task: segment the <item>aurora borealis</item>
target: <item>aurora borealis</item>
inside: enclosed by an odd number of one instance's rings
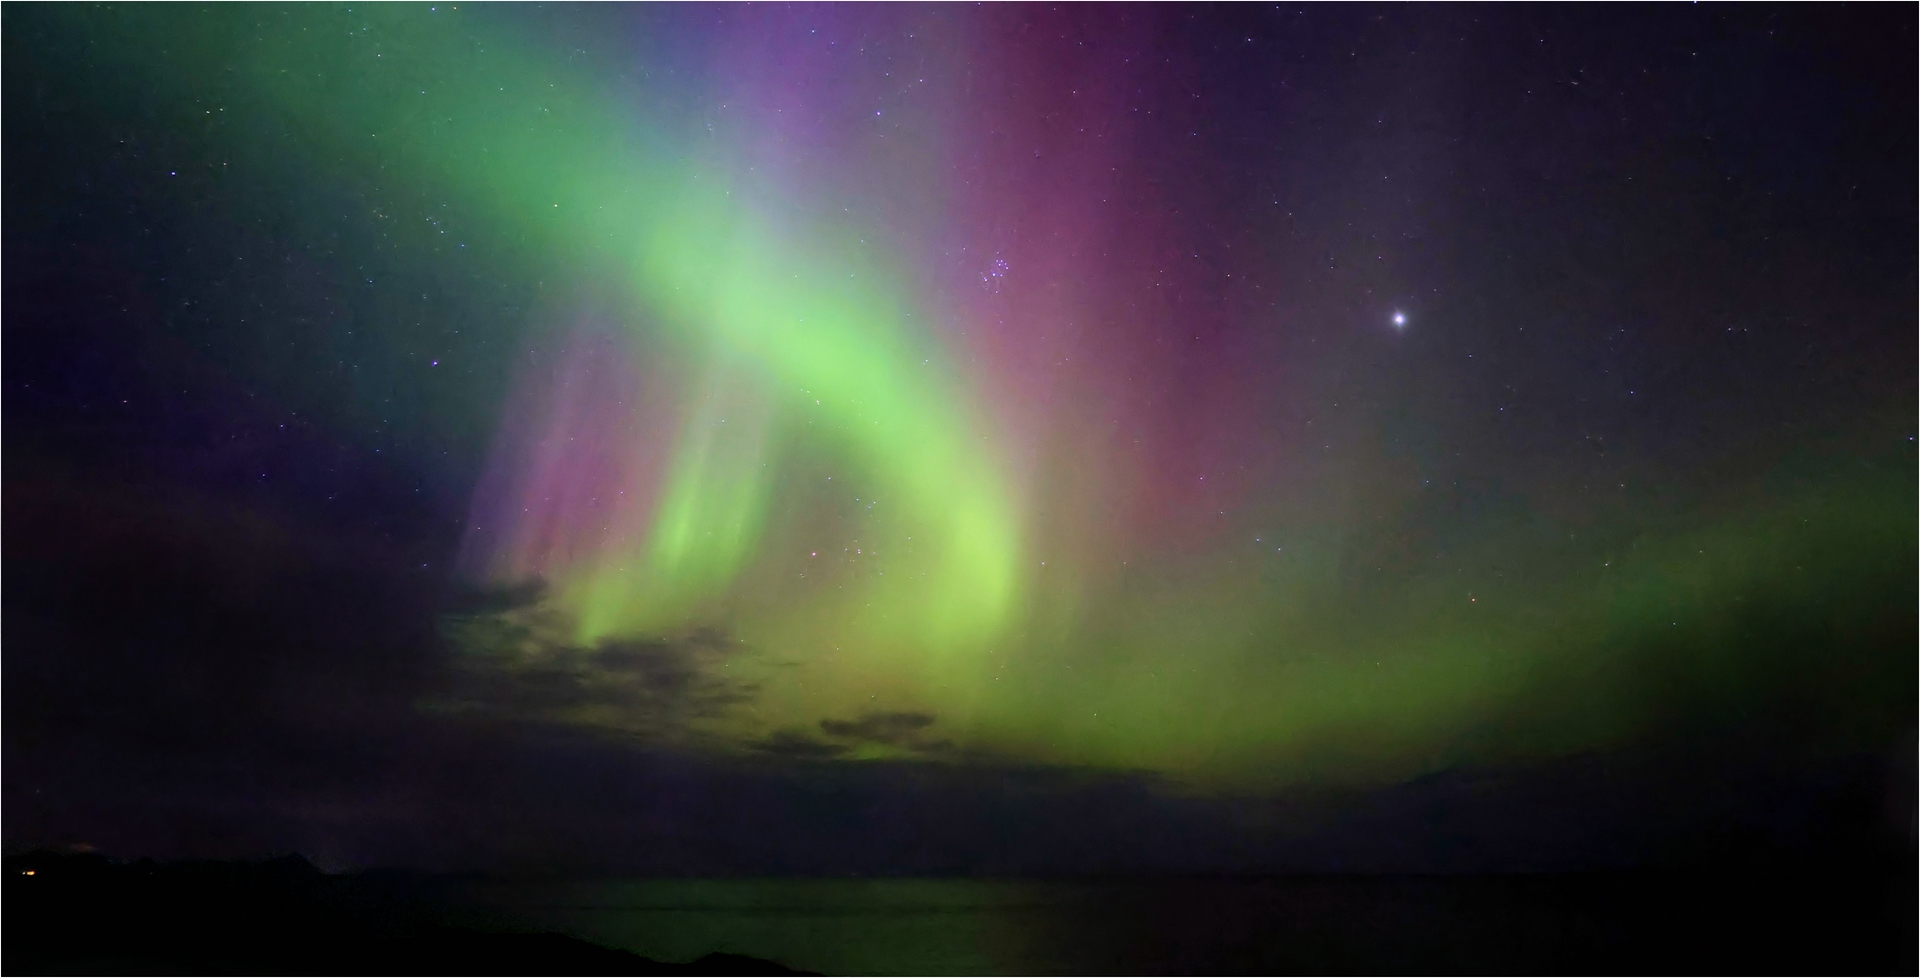
[[[9,269],[129,267],[70,288],[110,316],[147,317],[86,340],[129,364],[114,376],[9,311],[9,402],[10,500],[61,500],[70,484],[170,514],[174,496],[125,489],[141,480],[187,487],[183,512],[238,513],[290,553],[346,553],[406,615],[407,679],[341,679],[339,689],[388,688],[381,729],[541,729],[708,764],[844,771],[1041,769],[1142,778],[1181,798],[1380,788],[1465,767],[1521,768],[1688,738],[1751,737],[1811,758],[1881,751],[1913,727],[1914,470],[1912,84],[1836,63],[1828,28],[1731,12],[1646,14],[1664,26],[1599,31],[1589,13],[1070,7],[487,7],[436,5],[9,9],[9,120],[39,143],[9,142]],[[87,458],[161,457],[152,470],[76,462],[63,417],[121,411]],[[288,704],[332,681],[262,681]],[[173,529],[220,552],[245,533]],[[359,613],[344,599],[319,617],[332,629]],[[112,217],[84,248],[61,237]],[[261,613],[264,635],[306,613]]]

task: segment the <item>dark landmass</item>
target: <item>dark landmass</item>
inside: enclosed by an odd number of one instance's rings
[[[520,933],[455,927],[442,923],[422,879],[398,874],[328,875],[296,855],[263,862],[118,863],[96,854],[38,852],[6,859],[4,952],[0,952],[0,969],[9,974],[351,974],[788,975],[804,973],[752,957],[715,953],[688,963],[659,962],[557,933]]]
[[[1652,872],[1431,876],[1143,877],[1073,880],[1055,899],[960,909],[1002,921],[998,932],[1021,934],[1012,956],[1043,972],[1145,974],[1242,973],[1790,973],[1913,974],[1920,965],[1920,908],[1912,868],[1823,872],[1802,867],[1789,872]],[[146,973],[265,974],[799,974],[774,962],[716,953],[689,963],[663,963],[559,934],[516,931],[509,914],[450,914],[447,879],[394,873],[327,875],[297,856],[264,862],[128,863],[89,854],[39,852],[7,860],[5,969],[8,974]]]

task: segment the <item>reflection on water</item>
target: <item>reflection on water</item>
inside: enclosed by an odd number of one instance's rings
[[[1737,962],[1816,962],[1840,949],[1880,956],[1889,930],[1881,888],[1858,880],[1626,875],[1485,877],[1321,877],[1254,880],[1174,879],[1080,882],[956,879],[664,880],[465,885],[453,896],[473,924],[531,930],[556,930],[665,961],[688,961],[714,951],[749,955],[824,974],[958,974],[1376,972],[1634,970],[1659,960],[1676,969],[1740,970]]]
[[[465,896],[500,916],[495,920],[531,929],[553,929],[659,960],[687,961],[715,951],[750,955],[825,974],[982,974],[1015,971],[1081,970],[1066,960],[1054,961],[1046,942],[1035,937],[1059,916],[1095,897],[1087,886],[996,880],[894,879],[835,879],[831,880],[649,880],[476,887]]]

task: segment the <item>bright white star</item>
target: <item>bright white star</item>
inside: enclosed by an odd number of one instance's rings
[[[1395,312],[1392,318],[1393,324],[1398,328],[1403,328],[1406,323],[1406,318],[1404,314],[1400,312]]]

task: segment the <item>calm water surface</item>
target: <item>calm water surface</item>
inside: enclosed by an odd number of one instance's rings
[[[715,950],[750,955],[825,974],[961,974],[1077,970],[1053,945],[1062,917],[1097,896],[1089,887],[1028,882],[927,879],[852,879],[844,880],[661,880],[493,886],[477,888],[471,895],[515,926],[556,930],[663,961],[688,961]]]
[[[960,974],[1199,973],[1218,971],[1432,969],[1448,961],[1477,966],[1498,964],[1511,947],[1517,966],[1564,947],[1605,939],[1603,928],[1563,901],[1515,883],[1486,884],[1414,878],[1262,881],[1141,881],[1098,883],[952,879],[650,880],[471,885],[459,900],[492,926],[558,931],[665,961],[688,961],[714,951],[745,954],[824,974]]]

